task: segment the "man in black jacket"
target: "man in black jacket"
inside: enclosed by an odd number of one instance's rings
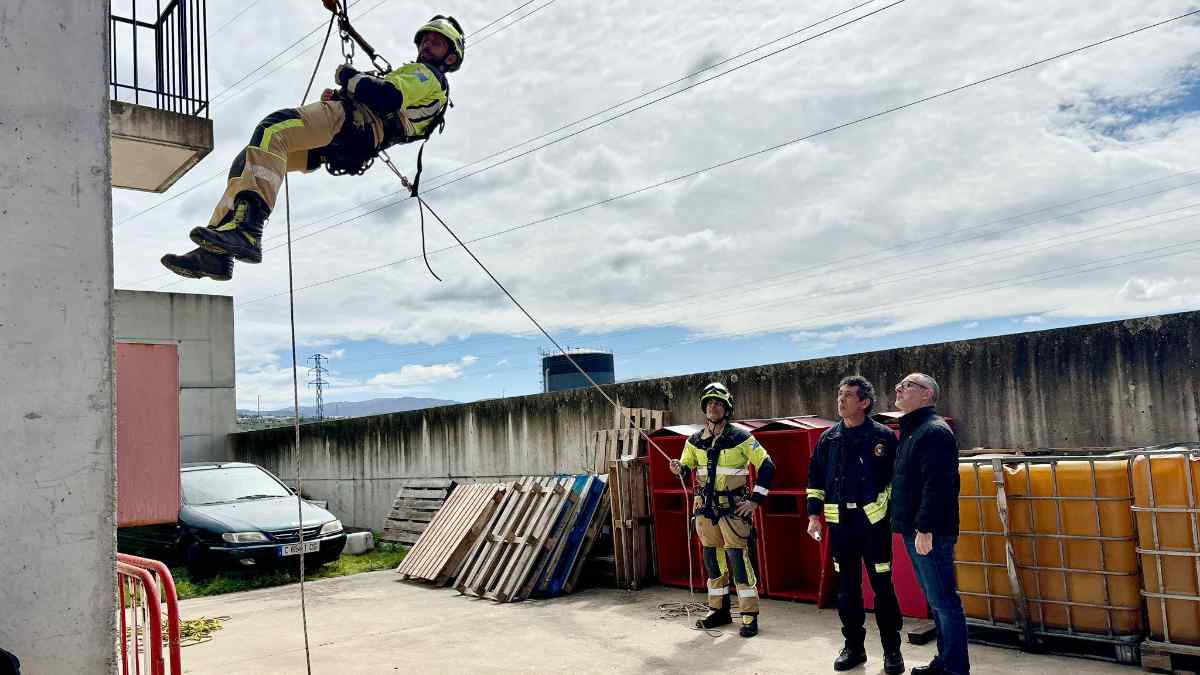
[[[906,671],[900,649],[902,620],[891,577],[892,535],[888,517],[890,486],[897,442],[893,431],[867,418],[875,402],[875,392],[871,382],[860,376],[850,376],[839,382],[837,405],[841,421],[824,433],[816,447],[809,467],[807,497],[808,533],[814,539],[820,539],[822,513],[828,523],[838,580],[838,606],[845,646],[834,662],[834,671],[845,671],[866,662],[865,641],[865,614],[862,590],[862,567],[865,562],[868,577],[876,596],[875,610],[884,656],[884,672],[888,675],[899,675]]]
[[[896,408],[905,413],[900,419],[900,439],[892,482],[892,529],[903,536],[921,586],[932,610],[937,633],[938,654],[929,665],[912,669],[913,675],[968,675],[967,629],[961,601],[957,593],[954,554],[959,528],[958,496],[959,492],[958,449],[955,437],[945,420],[936,414],[934,407],[941,392],[934,378],[921,373],[912,373],[895,386]]]

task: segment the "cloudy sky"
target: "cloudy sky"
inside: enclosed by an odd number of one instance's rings
[[[350,9],[359,30],[395,64],[412,58],[412,30],[434,13],[454,13],[469,34],[465,67],[450,78],[455,106],[425,154],[427,199],[524,305],[564,344],[615,351],[618,380],[710,370],[1196,309],[1200,301],[1200,20],[1189,17],[911,107],[795,142],[805,137],[1193,10],[1191,0],[952,3],[926,0],[782,3],[538,0],[475,35],[470,33],[521,4],[464,0],[447,5],[361,0]],[[421,263],[418,211],[385,167],[378,165],[361,178],[293,174],[292,214],[298,348],[301,360],[318,351],[331,357],[326,402],[407,395],[469,400],[540,391],[538,351],[550,346],[436,223],[426,222],[435,280]],[[283,199],[267,225],[264,263],[237,266],[232,283],[181,280],[160,267],[162,253],[189,251],[188,230],[207,221],[230,162],[264,114],[298,103],[316,60],[326,15],[318,0],[208,1],[209,60],[216,149],[164,196],[114,190],[116,286],[123,288],[234,296],[239,406],[281,407],[292,402]],[[317,78],[327,87],[339,57],[336,32]],[[415,165],[415,146],[391,153],[406,173]]]

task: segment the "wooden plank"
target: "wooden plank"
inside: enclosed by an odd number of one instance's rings
[[[426,522],[430,522],[440,509],[431,510],[398,508],[391,511],[386,520],[406,521],[405,520]]]
[[[397,509],[401,508],[405,509],[428,510],[437,511],[445,502],[445,500],[435,499],[415,499],[408,498],[404,499],[394,499],[392,509]]]
[[[453,479],[447,478],[414,478],[402,479],[402,487],[407,488],[439,489],[450,490],[454,488],[457,484]]]
[[[451,491],[447,489],[430,489],[401,487],[398,491],[397,498],[402,499],[430,499],[445,500]]]
[[[582,501],[579,494],[572,489],[575,476],[556,479],[552,485],[552,489],[540,521],[536,523],[529,541],[516,556],[516,562],[507,582],[497,591],[497,597],[504,596],[507,601],[522,599],[527,597],[537,571],[544,565],[546,560],[557,546],[564,533],[563,523]]]

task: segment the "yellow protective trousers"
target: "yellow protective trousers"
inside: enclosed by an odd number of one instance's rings
[[[754,571],[748,546],[753,527],[752,521],[732,513],[722,515],[715,523],[708,516],[698,512],[702,505],[702,499],[697,497],[695,518],[696,528],[703,550],[704,563],[707,572],[708,600],[711,609],[721,609],[728,593],[731,579],[737,591],[739,612],[750,614],[759,614],[759,598],[757,588],[757,579]]]
[[[270,210],[274,209],[280,187],[287,171],[309,172],[319,167],[319,162],[310,161],[310,151],[330,144],[346,122],[346,108],[342,101],[318,101],[298,108],[279,110],[267,116],[256,126],[249,143],[233,162],[229,173],[227,186],[209,221],[209,228],[223,221],[234,205],[234,198],[241,192],[252,192],[260,196]],[[359,126],[367,125],[371,128],[376,144],[383,138],[383,127],[377,116],[365,106],[355,106],[353,123]]]

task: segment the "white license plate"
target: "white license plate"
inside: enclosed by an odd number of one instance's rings
[[[287,544],[279,546],[279,556],[286,556],[299,555],[301,552],[301,544],[297,543],[293,544]],[[303,553],[312,553],[320,550],[320,541],[306,541],[303,545]]]

